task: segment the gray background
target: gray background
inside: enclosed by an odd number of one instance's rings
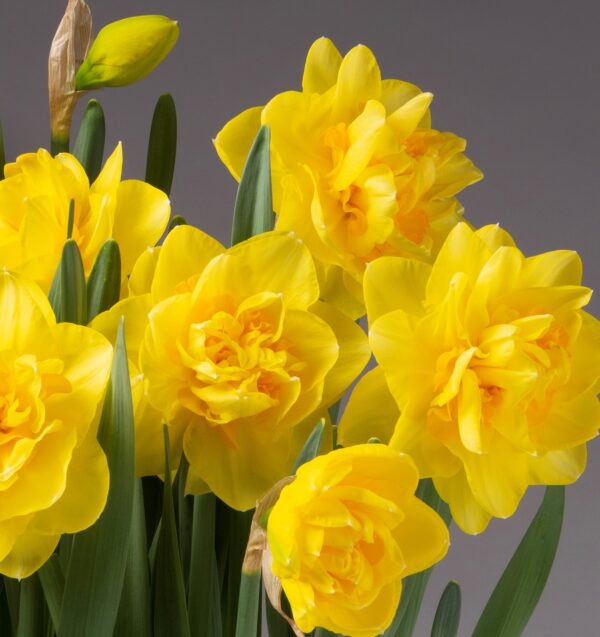
[[[476,225],[499,222],[513,233],[526,254],[564,247],[577,249],[585,261],[587,285],[597,285],[600,273],[598,203],[600,196],[600,46],[597,39],[600,13],[596,2],[421,0],[276,0],[251,2],[172,0],[90,0],[96,27],[131,14],[164,13],[180,20],[181,38],[170,58],[151,76],[134,87],[97,94],[106,109],[109,145],[124,141],[126,176],[143,178],[146,139],[155,99],[166,90],[173,94],[179,111],[180,141],[172,199],[174,210],[226,242],[236,186],[215,155],[210,140],[229,118],[248,106],[264,103],[274,93],[299,87],[305,53],[314,38],[329,35],[343,52],[358,42],[369,45],[378,57],[384,76],[409,80],[434,93],[434,126],[457,133],[469,139],[468,155],[484,170],[487,178],[460,196],[469,217]],[[547,589],[525,633],[529,637],[597,636],[600,632],[599,504],[597,483],[600,476],[599,443],[590,444],[589,470],[575,486],[568,488],[566,516],[560,548]],[[0,116],[4,125],[8,158],[48,144],[46,65],[47,49],[66,3],[62,0],[0,1]],[[483,536],[469,538],[453,528],[451,552],[433,575],[416,635],[428,635],[437,599],[449,578],[457,579],[463,587],[463,613],[460,635],[469,635],[490,592],[523,533],[541,495],[537,489],[526,497],[518,514],[508,521],[495,521]],[[596,313],[600,307],[597,297],[591,304]]]

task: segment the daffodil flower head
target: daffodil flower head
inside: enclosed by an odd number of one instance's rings
[[[355,388],[361,402],[378,405],[373,417],[394,447],[413,456],[423,476],[432,477],[440,496],[449,503],[455,521],[466,533],[482,532],[492,517],[507,518],[514,513],[529,484],[571,484],[583,473],[586,462],[586,442],[597,435],[600,424],[600,407],[597,396],[600,373],[600,323],[584,310],[592,291],[581,285],[582,267],[577,253],[565,249],[525,258],[505,231],[494,225],[473,231],[463,222],[451,231],[433,266],[400,257],[383,258],[368,267],[365,280],[365,293],[370,325],[370,343],[381,368]],[[367,435],[366,426],[360,424],[360,409],[349,409],[341,425],[340,437],[347,445]]]
[[[74,201],[74,222],[71,236],[77,243],[81,254],[86,276],[90,273],[99,250],[107,239],[114,238],[119,243],[124,282],[136,259],[147,247],[155,244],[165,230],[170,213],[170,201],[163,192],[139,180],[121,180],[123,156],[120,143],[106,162],[97,179],[91,185],[82,166],[73,155],[65,152],[53,157],[45,150],[24,154],[5,166],[5,179],[0,182],[0,264],[35,281],[46,291],[50,288],[68,232],[70,202]]]
[[[0,574],[21,579],[33,573],[50,557],[63,533],[75,533],[92,525],[103,511],[108,493],[109,474],[106,458],[96,438],[96,416],[106,388],[112,356],[112,346],[102,335],[91,329],[66,323],[57,324],[49,302],[37,286],[4,270],[0,272],[0,304],[2,308],[0,336]]]
[[[343,58],[329,39],[321,38],[312,45],[307,57],[301,91],[288,91],[277,95],[264,106],[246,110],[229,122],[215,138],[217,153],[234,176],[239,179],[251,141],[261,124],[270,127],[274,202],[278,229],[295,231],[306,241],[317,261],[323,297],[333,301],[350,314],[359,315],[363,312],[361,283],[366,264],[383,255],[406,255],[429,261],[434,257],[447,233],[459,221],[462,208],[454,195],[481,178],[481,173],[464,154],[465,141],[451,133],[443,133],[431,128],[429,106],[433,97],[408,82],[382,78],[374,54],[366,46],[356,46]]]
[[[381,444],[364,444],[333,451],[301,466],[294,481],[283,489],[268,518],[267,533],[273,572],[279,578],[292,609],[294,620],[303,632],[308,633],[318,626],[351,637],[374,637],[383,633],[392,622],[400,599],[403,578],[430,567],[444,557],[449,545],[448,528],[439,515],[414,495],[419,476],[414,463],[409,457]]]
[[[248,509],[279,479],[288,475],[304,440],[327,406],[333,403],[360,372],[369,358],[368,344],[362,330],[338,310],[319,301],[317,275],[308,248],[295,236],[288,233],[265,233],[227,250],[217,242],[191,226],[179,226],[170,232],[161,248],[143,254],[132,272],[129,288],[137,293],[97,319],[92,325],[106,334],[114,333],[120,313],[126,316],[127,343],[134,357],[130,368],[144,381],[139,384],[140,401],[136,413],[137,464],[139,473],[163,473],[164,466],[158,433],[164,421],[169,425],[174,458],[183,451],[189,463],[187,490],[195,494],[211,490],[233,508]]]

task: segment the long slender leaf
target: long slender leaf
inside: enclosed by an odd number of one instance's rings
[[[4,583],[4,578],[0,576],[0,635],[10,636],[13,632],[10,611]]]
[[[258,132],[248,155],[238,189],[236,198],[232,231],[232,244],[234,245],[257,234],[271,230],[274,224],[271,184],[270,159],[270,132],[268,127],[264,126]]]
[[[87,324],[87,299],[84,269],[77,243],[72,239],[68,239],[64,244],[60,267],[61,278],[60,289],[60,320],[83,325]]]
[[[3,129],[0,121],[0,181],[4,179],[4,175],[5,155],[5,149],[4,142]]]
[[[451,580],[444,590],[440,599],[436,612],[432,628],[431,637],[456,637],[458,630],[460,620],[461,600],[461,589],[457,582]]]
[[[185,588],[178,542],[171,479],[170,456],[170,447],[167,426],[164,430],[165,446],[165,465],[162,521],[156,551],[156,557],[153,576],[154,637],[171,637],[175,634],[179,637],[190,637],[190,631],[186,605]]]
[[[318,627],[320,628],[315,629],[314,633],[314,637],[338,637],[336,634],[324,628]]]
[[[105,141],[105,119],[103,110],[101,105],[97,100],[93,99],[88,102],[85,110],[74,146],[73,153],[82,165],[87,173],[90,183],[95,181],[101,169],[104,151]]]
[[[65,579],[58,555],[53,554],[50,558],[37,573],[41,583],[46,603],[48,607],[54,630],[58,630],[60,619],[60,613],[64,592]]]
[[[221,606],[224,637],[234,637],[236,622],[242,564],[248,541],[253,511],[239,512],[230,508],[222,502],[217,501],[217,555],[222,560],[218,562],[220,573],[223,578],[221,592]]]
[[[401,599],[396,615],[391,625],[384,633],[384,637],[411,637],[415,627],[422,601],[433,567],[407,578],[403,582],[403,587]],[[420,480],[416,495],[437,512],[448,525],[451,520],[451,515],[447,504],[441,500],[435,489],[431,479]]]
[[[89,529],[76,535],[74,539],[67,574],[58,637],[105,637],[112,634],[116,619],[123,585],[131,531],[134,489],[134,435],[132,402],[123,323],[120,324],[117,336],[110,382],[100,422],[98,438],[107,456],[111,479],[106,507],[98,521]]]
[[[262,579],[260,571],[253,573],[247,573],[242,570],[237,615],[236,630],[235,637],[256,637],[259,618]]]
[[[177,136],[177,121],[175,104],[171,94],[162,94],[158,100],[155,109],[152,122],[147,154],[146,177],[145,181],[169,194],[172,186],[176,156]]]
[[[307,439],[303,447],[294,464],[293,473],[295,474],[299,467],[303,464],[311,460],[317,456],[319,452],[325,428],[325,423],[323,419],[321,419],[314,428]]]
[[[17,629],[19,614],[20,583],[15,579],[4,577],[3,579],[9,614],[10,614],[12,628],[14,633]]]
[[[116,241],[109,239],[103,245],[98,254],[88,280],[87,289],[87,305],[88,321],[92,320],[98,314],[112,307],[119,300],[121,281],[121,263],[119,247]]]
[[[215,550],[215,526],[216,498],[212,493],[193,497],[193,509],[188,601],[190,628],[192,637],[203,637],[207,635],[214,637],[221,637],[222,633],[219,592],[219,583]]]
[[[268,628],[268,633],[269,637],[294,637],[294,633],[288,623],[272,606],[267,597],[266,602],[266,616]],[[282,607],[288,616],[291,616],[291,612],[286,598],[282,595]]]
[[[152,637],[152,621],[148,555],[141,479],[137,478],[134,487],[132,522],[128,556],[122,594],[113,637],[129,637],[134,634],[138,637]]]
[[[174,494],[174,501],[176,512],[177,526],[181,559],[183,571],[184,583],[189,582],[189,570],[191,551],[191,542],[193,506],[193,501],[192,497],[185,494],[189,464],[185,456],[182,456],[173,486]]]
[[[167,234],[176,227],[182,225],[188,225],[188,223],[186,219],[181,215],[174,215],[171,219],[168,225],[167,230]]]
[[[565,493],[563,486],[551,486],[546,488],[543,500],[527,531],[497,584],[476,626],[473,637],[517,637],[521,635],[542,594],[553,564],[560,537],[564,510]]]
[[[34,575],[21,581],[20,585],[19,618],[16,637],[38,637],[45,633],[45,609],[44,600],[40,583],[38,577]]]

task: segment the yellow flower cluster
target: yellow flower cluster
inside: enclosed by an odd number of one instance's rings
[[[455,196],[460,190],[482,178],[481,173],[464,154],[465,141],[451,133],[443,133],[431,128],[429,108],[432,97],[408,82],[382,78],[374,54],[365,46],[356,46],[343,58],[329,39],[321,38],[312,45],[307,57],[301,91],[287,91],[276,96],[265,106],[244,111],[225,126],[214,141],[218,154],[234,176],[239,179],[250,144],[261,123],[270,127],[274,209],[278,216],[278,229],[295,231],[306,242],[319,265],[323,298],[334,300],[352,315],[362,315],[361,283],[365,265],[382,255],[401,255],[431,261],[448,232],[459,219],[462,209]]]

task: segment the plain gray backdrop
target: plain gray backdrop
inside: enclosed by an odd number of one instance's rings
[[[165,90],[172,93],[177,103],[180,135],[172,201],[174,210],[224,242],[228,237],[236,185],[213,151],[211,139],[228,119],[246,107],[263,103],[279,91],[299,88],[305,54],[312,41],[323,34],[331,37],[343,53],[359,42],[370,46],[378,57],[384,76],[409,80],[434,93],[433,120],[436,128],[452,131],[468,139],[468,154],[485,172],[485,180],[460,195],[469,219],[477,225],[499,222],[512,233],[527,255],[556,248],[574,248],[584,257],[586,285],[597,286],[600,273],[598,248],[600,183],[600,11],[596,1],[550,2],[546,1],[342,0],[195,1],[191,0],[88,0],[93,12],[95,32],[109,21],[135,14],[164,13],[180,21],[181,37],[173,53],[155,73],[133,87],[96,93],[106,110],[109,148],[119,140],[124,142],[126,176],[143,178],[147,135],[156,98]],[[593,637],[600,634],[600,506],[599,502],[600,444],[590,443],[589,469],[577,484],[567,489],[566,515],[559,552],[545,592],[525,633],[530,637]],[[30,0],[26,2],[0,1],[0,117],[4,126],[7,158],[49,144],[46,83],[47,50],[67,1],[63,0]],[[493,522],[483,536],[469,538],[453,527],[451,551],[431,578],[416,636],[428,636],[439,594],[450,579],[459,580],[464,595],[460,635],[469,635],[490,593],[527,526],[542,494],[532,489],[513,519]],[[597,297],[591,310],[600,310]]]

